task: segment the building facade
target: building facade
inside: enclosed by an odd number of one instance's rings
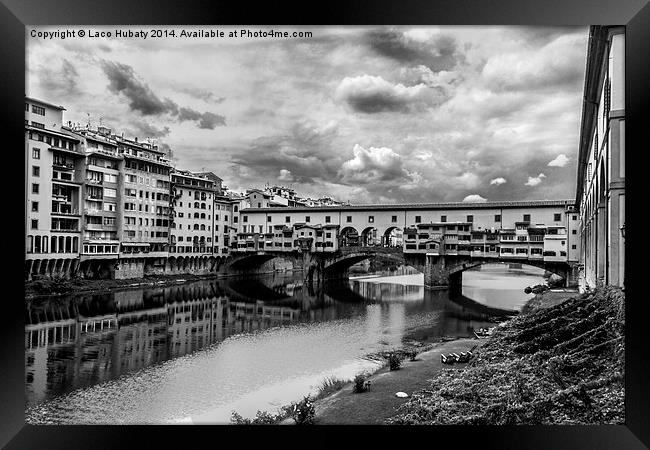
[[[582,266],[581,285],[592,287],[601,284],[623,286],[625,279],[625,69],[625,36],[623,27],[591,26],[590,31],[586,69],[578,161],[576,204],[580,212],[579,234],[581,238],[580,262]]]
[[[76,270],[78,266],[82,227],[81,214],[81,200],[85,158],[79,147],[79,140],[65,132],[62,127],[64,108],[31,98],[25,98],[25,144],[26,252],[26,273],[28,277],[33,275],[54,276]]]

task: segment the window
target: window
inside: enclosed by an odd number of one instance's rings
[[[29,104],[27,103],[25,103],[25,111],[29,111]]]
[[[290,216],[285,216],[285,223],[290,223]]]
[[[33,105],[32,106],[32,111],[35,115],[36,114],[44,116],[45,114],[45,108],[39,106]]]
[[[572,218],[572,220],[577,220],[577,215],[573,215]]]
[[[374,216],[369,216],[368,218],[368,222],[370,223],[374,223]]]
[[[467,222],[473,223],[473,215],[467,215]]]
[[[107,197],[115,198],[117,196],[117,192],[116,189],[104,188],[104,196]]]
[[[326,216],[325,218],[325,222],[328,223],[332,222],[331,221],[331,216]]]
[[[575,235],[577,234],[577,230],[572,230],[572,234]]]
[[[523,217],[523,221],[528,222],[530,222],[530,218],[531,218],[530,214],[524,214]]]
[[[394,223],[398,222],[397,221],[397,216],[392,216],[391,218],[391,222]]]
[[[346,221],[347,223],[351,223],[352,221],[352,216],[346,216]]]
[[[243,218],[243,222],[246,223],[248,222],[248,216],[244,215]]]
[[[305,222],[308,223],[310,222],[310,216],[306,216],[305,218]]]
[[[32,158],[35,159],[40,159],[40,149],[36,148],[33,148],[32,151]]]
[[[39,177],[40,175],[40,167],[38,166],[33,166],[32,169],[32,175],[35,177]]]
[[[39,184],[32,183],[32,193],[34,194],[38,194],[39,192]]]
[[[267,216],[267,222],[272,222],[272,216]]]
[[[415,216],[415,223],[421,223],[421,216]]]
[[[36,128],[44,129],[45,128],[44,124],[38,122],[32,121],[30,125]]]
[[[38,229],[38,220],[36,219],[32,219],[31,222],[31,229]]]
[[[447,217],[446,215],[442,215],[441,218],[441,222],[447,222]]]
[[[38,202],[32,202],[32,212],[38,212],[38,208],[39,204]]]
[[[501,216],[502,215],[498,214],[494,216],[494,221],[497,222],[501,222]]]
[[[557,221],[561,221],[561,215],[560,213],[556,213],[555,215],[554,213],[554,221],[559,222]]]
[[[576,250],[577,249],[577,245],[575,244],[573,244],[572,247],[573,250]]]

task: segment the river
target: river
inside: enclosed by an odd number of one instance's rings
[[[301,273],[279,273],[254,277],[205,280],[167,287],[126,290],[28,301],[25,314],[26,422],[36,424],[107,424],[228,423],[233,410],[250,418],[258,409],[271,411],[316,391],[325,377],[351,378],[359,372],[376,370],[382,363],[366,355],[398,347],[407,341],[432,342],[441,338],[471,336],[474,329],[491,325],[490,317],[520,310],[530,297],[522,288],[543,282],[543,272],[536,268],[510,269],[504,265],[487,265],[464,273],[462,295],[451,296],[448,291],[424,290],[423,275],[407,270],[354,277],[347,281],[315,286],[303,284]]]

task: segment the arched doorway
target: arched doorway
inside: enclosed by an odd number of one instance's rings
[[[356,229],[352,227],[344,227],[339,234],[339,246],[345,247],[346,246],[359,246],[359,237],[358,233]]]
[[[403,243],[403,230],[398,227],[389,227],[385,232],[382,238],[382,245],[389,247],[402,247]]]
[[[359,245],[366,246],[371,246],[380,245],[380,239],[378,236],[377,229],[373,227],[368,227],[363,230],[361,237],[361,244]]]

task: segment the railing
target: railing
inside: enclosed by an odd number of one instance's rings
[[[74,163],[70,163],[57,161],[56,160],[52,162],[54,168],[55,167],[62,168],[70,170],[74,170],[75,166]]]

